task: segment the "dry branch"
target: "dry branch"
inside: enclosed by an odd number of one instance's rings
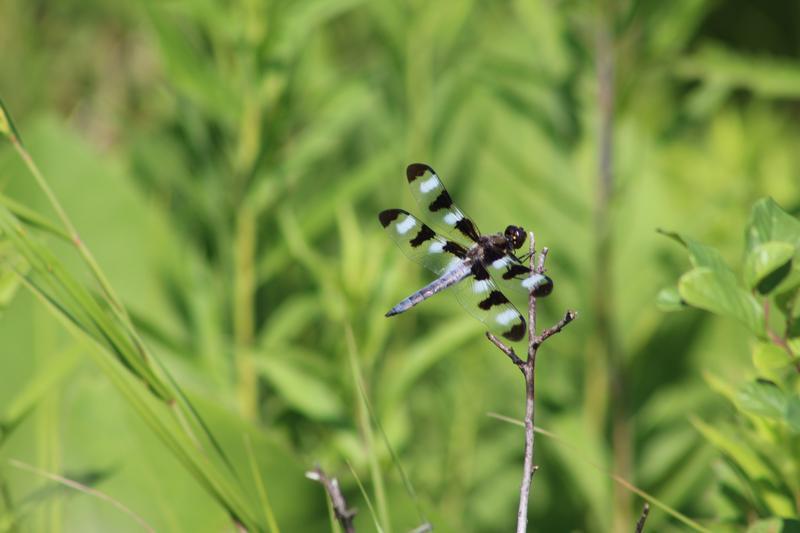
[[[535,398],[535,362],[537,352],[542,343],[550,337],[560,332],[563,328],[577,317],[577,313],[571,310],[567,311],[562,319],[555,325],[542,331],[541,335],[536,335],[536,298],[533,291],[529,294],[528,311],[528,347],[527,358],[523,360],[508,346],[490,332],[486,333],[487,338],[517,366],[524,376],[526,388],[525,416],[524,420],[525,436],[525,443],[523,473],[520,489],[520,497],[517,520],[517,533],[525,533],[527,526],[528,505],[533,475],[538,468],[533,463],[535,441],[534,436]],[[549,250],[545,247],[538,255],[538,264],[535,248],[535,241],[534,234],[530,232],[530,273],[543,275],[545,271],[545,261]]]
[[[322,484],[331,501],[335,515],[341,526],[346,533],[355,533],[355,529],[353,520],[357,512],[355,509],[348,509],[346,501],[342,493],[337,478],[328,477],[320,467],[315,467],[313,470],[306,472],[306,477]]]

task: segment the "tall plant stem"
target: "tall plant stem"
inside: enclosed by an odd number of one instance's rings
[[[506,345],[495,336],[487,332],[487,338],[505,354],[510,358],[523,374],[526,392],[524,426],[525,437],[523,471],[522,479],[520,485],[520,493],[517,520],[517,533],[523,533],[527,532],[528,508],[533,476],[537,468],[534,464],[535,432],[534,428],[535,410],[535,368],[536,356],[539,348],[546,339],[562,330],[566,325],[578,316],[574,311],[567,311],[562,319],[555,325],[542,331],[541,335],[536,335],[536,298],[532,291],[529,295],[528,314],[528,344],[527,359],[523,360],[517,356],[513,349]],[[544,247],[537,258],[535,251],[535,239],[534,234],[530,232],[530,268],[531,274],[545,274],[545,260],[549,250]]]
[[[234,306],[235,361],[237,380],[237,391],[240,409],[243,416],[250,420],[255,420],[257,412],[257,379],[252,357],[252,347],[254,335],[254,324],[253,309],[255,297],[255,284],[254,261],[256,237],[256,228],[255,217],[251,209],[245,205],[240,208],[237,218],[235,243]]]
[[[627,478],[631,478],[631,429],[628,421],[624,359],[614,328],[613,311],[614,284],[612,259],[613,243],[610,212],[614,191],[614,128],[615,76],[614,39],[612,31],[612,5],[608,4],[598,16],[596,43],[597,106],[599,111],[597,173],[597,191],[595,211],[596,244],[595,261],[597,278],[594,285],[593,306],[597,320],[598,347],[605,365],[605,380],[609,387],[612,448],[614,468],[620,475]],[[613,493],[613,530],[618,531],[630,527],[632,499],[629,492],[615,485]]]

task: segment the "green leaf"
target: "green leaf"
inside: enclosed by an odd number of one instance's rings
[[[797,268],[797,263],[793,262],[792,268],[787,276],[774,291],[774,299],[776,304],[785,315],[793,315],[793,310],[797,296],[797,291],[800,286],[800,269]]]
[[[285,401],[298,411],[311,418],[322,420],[331,420],[341,417],[344,411],[344,407],[341,400],[332,387],[319,378],[301,369],[296,365],[292,363],[292,354],[290,350],[276,350],[277,354],[255,358],[256,366],[261,376],[271,384]]]
[[[791,431],[795,433],[800,433],[800,397],[794,396],[790,396],[788,399],[785,419]]]
[[[793,519],[786,519],[774,517],[774,518],[765,519],[756,521],[747,529],[747,533],[800,533],[800,521]]]
[[[700,267],[689,271],[680,278],[678,288],[681,297],[688,304],[717,314],[735,319],[747,326],[752,332],[760,336],[764,335],[763,311],[754,297],[737,285],[734,277],[727,272],[721,272],[704,267]]]
[[[795,252],[794,246],[786,242],[770,241],[758,245],[749,252],[745,261],[744,276],[745,281],[750,288],[757,288],[761,294],[767,294],[777,287],[780,283],[791,272],[792,258]]]
[[[788,214],[771,198],[765,198],[756,202],[752,210],[746,229],[746,248],[750,252],[760,245],[773,241],[777,241],[789,243],[796,249],[800,247],[800,221]]]
[[[12,140],[16,139],[19,142],[21,142],[17,131],[1,97],[0,100],[0,135],[4,136]]]
[[[656,305],[663,311],[667,312],[680,311],[686,309],[687,305],[681,298],[677,288],[675,287],[667,287],[660,290],[656,298]]]
[[[738,396],[738,407],[744,411],[759,416],[775,420],[783,420],[787,411],[788,401],[787,395],[775,384],[769,381],[763,380],[745,384],[740,390]]]
[[[769,468],[757,454],[743,443],[741,438],[730,436],[713,426],[693,417],[690,420],[692,424],[712,445],[731,458],[744,471],[748,478],[754,479],[761,478],[768,478],[772,475]]]
[[[698,242],[679,233],[659,229],[658,232],[667,237],[672,239],[687,248],[690,256],[690,260],[694,267],[706,267],[716,271],[733,273],[719,252],[714,248]]]
[[[41,367],[37,372],[24,386],[11,401],[6,404],[0,412],[0,445],[19,424],[36,406],[44,395],[50,392],[72,373],[80,359],[80,354],[75,349],[60,354],[54,358],[54,362]]]
[[[728,48],[717,45],[705,45],[692,55],[682,60],[678,65],[676,71],[678,76],[691,79],[698,79],[706,83],[712,83],[750,91],[765,97],[782,98],[793,98],[800,95],[800,70],[796,62],[763,55],[745,54],[733,52]]]
[[[791,359],[785,351],[779,347],[773,344],[764,342],[758,342],[755,346],[752,352],[752,360],[755,367],[761,372],[769,377],[773,377],[776,372],[787,367],[791,363]]]

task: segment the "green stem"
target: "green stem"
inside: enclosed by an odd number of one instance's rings
[[[355,401],[357,408],[357,422],[363,441],[365,449],[365,454],[368,459],[372,481],[375,493],[375,498],[380,520],[383,524],[383,528],[386,533],[391,533],[391,529],[384,481],[378,460],[375,444],[375,438],[370,421],[369,412],[366,401],[361,395],[361,391],[366,395],[366,390],[358,362],[357,348],[351,325],[347,322],[345,329],[347,348],[356,397]]]
[[[240,408],[244,417],[250,420],[255,420],[257,412],[257,383],[256,372],[251,355],[254,336],[254,322],[253,309],[255,294],[254,260],[256,237],[256,228],[255,217],[250,208],[244,206],[240,208],[237,219],[234,258],[234,301],[233,305],[235,350],[235,361],[237,380],[237,392]]]

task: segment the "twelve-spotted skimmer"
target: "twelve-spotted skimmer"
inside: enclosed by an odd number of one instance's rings
[[[417,163],[407,166],[406,176],[413,195],[434,226],[453,240],[444,237],[403,209],[389,209],[379,213],[379,220],[392,238],[409,258],[420,263],[437,274],[438,278],[399,303],[386,313],[387,317],[401,313],[448,287],[456,285],[454,291],[459,302],[476,318],[481,321],[493,332],[513,341],[520,340],[526,333],[526,321],[497,285],[509,291],[522,291],[527,296],[531,291],[536,296],[546,296],[552,291],[553,282],[547,275],[532,273],[524,261],[514,253],[525,243],[526,234],[522,227],[509,225],[503,233],[482,236],[474,223],[454,203],[435,171],[426,164]]]

